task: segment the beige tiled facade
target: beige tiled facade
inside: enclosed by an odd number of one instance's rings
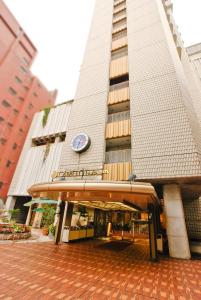
[[[183,212],[183,202],[197,200],[201,192],[199,188],[201,176],[201,89],[200,81],[201,75],[201,47],[197,45],[192,48],[185,49],[173,17],[171,0],[96,0],[95,8],[77,88],[66,127],[66,138],[60,150],[58,168],[62,170],[99,169],[107,169],[110,174],[104,176],[103,180],[128,180],[129,173],[135,173],[137,181],[147,181],[152,183],[159,193],[161,199],[165,198],[167,217],[171,223],[172,212],[168,205],[172,200],[173,193],[182,214]],[[185,251],[180,251],[178,244],[173,242],[178,238],[169,222],[169,244],[174,257],[190,257],[187,233],[183,214],[179,221],[182,225],[180,234],[183,240]],[[80,154],[74,152],[70,145],[73,137],[81,132],[87,134],[91,140],[91,145],[87,151]],[[13,186],[9,196],[15,195]]]

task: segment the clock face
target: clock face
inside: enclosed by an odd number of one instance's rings
[[[83,133],[81,133],[77,135],[72,139],[71,146],[72,150],[78,153],[80,153],[87,150],[89,148],[91,141],[90,143],[90,138],[88,137],[89,136]]]

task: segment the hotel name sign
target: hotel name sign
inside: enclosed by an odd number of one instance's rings
[[[51,177],[52,177],[52,180],[59,178],[65,178],[76,177],[80,177],[82,178],[86,176],[101,176],[107,174],[109,174],[109,171],[107,170],[99,169],[91,170],[87,170],[83,169],[81,170],[72,170],[58,171],[54,171]]]

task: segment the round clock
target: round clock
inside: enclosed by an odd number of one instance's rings
[[[81,134],[78,134],[73,138],[71,142],[71,146],[72,150],[78,153],[80,153],[86,151],[89,147],[91,143],[91,141],[89,137],[89,136],[84,133],[79,133]]]

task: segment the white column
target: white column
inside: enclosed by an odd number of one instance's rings
[[[33,226],[31,227],[35,228],[39,228],[41,227],[41,223],[43,214],[42,212],[36,212],[33,223]],[[42,204],[38,204],[37,208],[42,208]]]
[[[190,259],[191,257],[188,238],[185,221],[181,192],[179,185],[175,184],[169,184],[164,186],[163,191],[165,210],[167,225],[167,232],[170,256],[175,258]]]
[[[30,205],[26,220],[26,223],[25,223],[28,227],[29,225],[31,220],[32,210],[32,205]]]
[[[13,210],[16,202],[16,198],[12,196],[8,196],[7,200],[5,206],[6,204],[6,210]]]

